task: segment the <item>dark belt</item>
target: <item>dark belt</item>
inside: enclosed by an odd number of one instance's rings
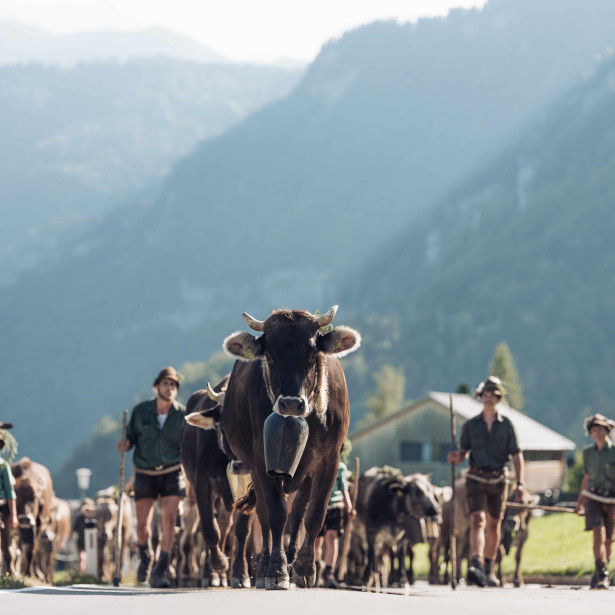
[[[506,468],[490,469],[478,468],[470,465],[469,470],[472,474],[488,477],[497,477],[502,476],[506,472]]]

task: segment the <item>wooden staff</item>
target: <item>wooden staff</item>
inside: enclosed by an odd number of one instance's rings
[[[350,547],[353,524],[353,519],[349,518],[346,525],[345,532],[344,541],[338,569],[337,577],[338,581],[342,582],[346,574],[347,562]],[[354,479],[352,499],[352,507],[356,514],[356,505],[358,494],[359,473],[360,463],[359,458],[355,457]]]
[[[506,507],[508,508],[524,510],[542,510],[548,512],[555,512],[572,513],[576,514],[575,508],[562,506],[538,505],[528,505],[521,503],[511,502],[507,502]]]
[[[113,580],[113,586],[119,587],[121,576],[121,553],[122,531],[123,503],[124,500],[123,495],[125,484],[125,451],[121,451],[120,456],[120,464],[118,486],[119,495],[118,500],[118,506],[116,530],[115,543],[115,568]],[[126,426],[128,410],[124,410],[122,417],[122,430],[121,441],[123,442],[126,438]]]
[[[451,576],[451,587],[454,591],[456,587],[457,561],[456,556],[455,512],[455,463],[451,463],[451,473],[452,495],[451,503],[450,542]],[[451,429],[451,451],[456,452],[456,429],[452,393],[449,398]]]

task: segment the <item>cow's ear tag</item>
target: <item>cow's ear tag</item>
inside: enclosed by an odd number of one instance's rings
[[[398,488],[395,491],[395,492],[397,496],[401,496],[405,493],[404,492],[402,489]]]
[[[247,347],[246,347],[243,352],[243,356],[248,359],[255,359],[256,357],[256,355]]]

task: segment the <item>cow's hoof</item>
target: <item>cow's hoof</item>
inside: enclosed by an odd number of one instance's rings
[[[290,580],[288,574],[277,577],[265,577],[265,590],[288,590],[290,586]]]
[[[297,587],[306,588],[311,588],[315,586],[316,582],[316,574],[305,576],[300,574],[293,568],[292,570],[293,582]]]
[[[265,589],[265,579],[264,577],[260,577],[255,580],[255,588],[258,589]]]
[[[221,582],[220,581],[220,577],[217,575],[213,574],[209,577],[204,577],[202,580],[202,587],[205,588],[216,587],[220,587]]]
[[[237,578],[239,577],[231,577],[231,588],[237,589],[238,588],[250,588],[251,586],[249,577]]]

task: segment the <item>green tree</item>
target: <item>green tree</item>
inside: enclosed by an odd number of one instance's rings
[[[521,411],[524,406],[524,401],[522,391],[522,386],[518,374],[514,359],[509,347],[505,341],[499,343],[489,364],[489,375],[497,376],[502,382],[506,391],[506,397],[510,406]]]
[[[471,391],[470,387],[468,383],[464,381],[461,381],[457,386],[455,393],[458,394],[463,394],[470,395]]]
[[[180,390],[181,402],[185,403],[194,391],[207,387],[208,382],[214,387],[231,370],[234,360],[223,352],[221,351],[212,355],[204,362],[185,362],[180,366],[179,371],[184,377]]]
[[[396,368],[389,364],[384,364],[372,375],[377,385],[377,389],[367,396],[366,404],[370,410],[363,420],[358,423],[359,427],[364,427],[399,409],[404,399],[405,385],[406,380],[402,368]]]
[[[579,493],[581,484],[585,472],[584,468],[582,451],[577,451],[575,455],[573,466],[566,471],[565,491],[569,493]]]

